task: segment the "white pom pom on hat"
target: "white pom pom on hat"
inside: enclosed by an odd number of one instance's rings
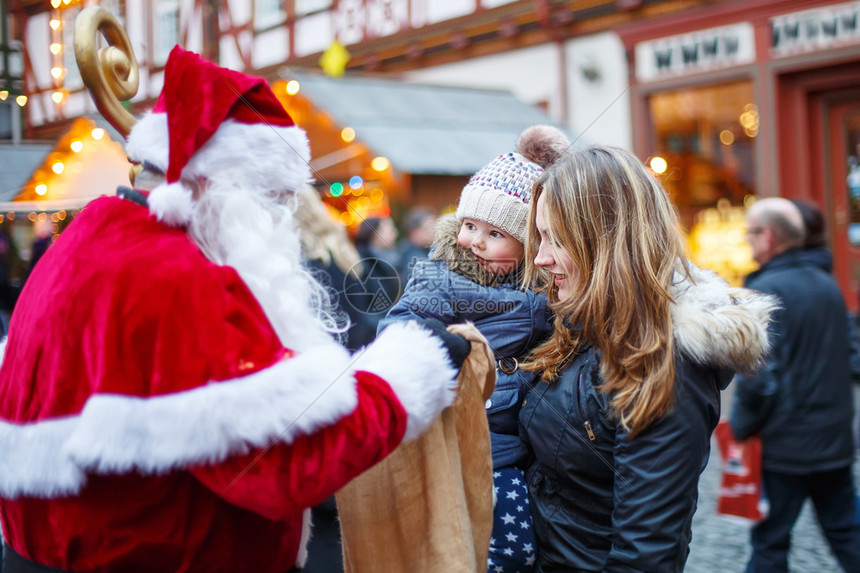
[[[190,221],[193,214],[193,198],[192,191],[180,182],[161,184],[154,188],[149,195],[148,200],[149,209],[156,218],[169,226],[176,227],[186,226]]]
[[[516,151],[500,155],[473,175],[461,193],[456,215],[459,220],[470,218],[486,222],[503,230],[521,242],[525,241],[528,210],[532,186],[544,169],[556,161],[571,145],[566,135],[554,126],[536,125],[526,129],[519,136]]]

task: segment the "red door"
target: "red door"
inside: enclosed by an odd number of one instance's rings
[[[777,143],[780,187],[775,194],[790,198],[813,200],[822,210],[826,219],[828,242],[834,255],[834,272],[849,308],[853,313],[858,311],[858,287],[860,283],[860,188],[852,195],[848,189],[849,174],[857,175],[850,162],[860,159],[860,68],[855,61],[841,64],[777,75]]]
[[[831,224],[831,243],[835,260],[834,272],[843,290],[849,307],[856,312],[858,304],[858,290],[860,275],[860,91],[838,93],[822,98],[823,112],[826,118],[825,151],[830,166],[825,175],[830,191],[829,220]]]

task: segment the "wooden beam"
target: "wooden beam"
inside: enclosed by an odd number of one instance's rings
[[[629,3],[630,9],[616,0],[582,0],[554,2],[550,1],[541,15],[534,8],[534,2],[517,2],[497,8],[479,11],[473,14],[349,46],[352,57],[346,69],[387,73],[396,73],[465,60],[552,42],[562,42],[568,39],[683,12],[705,5],[713,5],[713,0],[654,0]],[[290,59],[284,64],[299,67],[315,67],[320,54],[312,54],[303,57]]]

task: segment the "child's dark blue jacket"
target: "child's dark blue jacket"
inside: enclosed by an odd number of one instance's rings
[[[494,468],[525,464],[528,450],[518,436],[518,415],[524,396],[536,380],[536,375],[515,366],[525,355],[552,332],[552,317],[544,295],[520,288],[517,273],[504,277],[497,277],[483,270],[475,256],[457,245],[458,221],[452,216],[439,219],[431,260],[421,261],[416,265],[403,295],[379,325],[380,333],[390,322],[414,319],[436,318],[446,325],[468,321],[474,323],[487,340],[497,359],[497,378],[494,392],[486,403]]]

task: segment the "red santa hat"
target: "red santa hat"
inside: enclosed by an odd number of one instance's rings
[[[181,182],[203,177],[219,183],[269,191],[293,191],[310,181],[309,147],[305,132],[297,127],[264,79],[220,67],[204,60],[198,55],[176,46],[170,53],[165,67],[163,88],[155,107],[136,124],[129,135],[126,150],[131,161],[149,163],[166,174],[167,184],[155,188],[150,197],[151,208],[159,217],[172,224],[184,224],[190,215],[191,193]]]

